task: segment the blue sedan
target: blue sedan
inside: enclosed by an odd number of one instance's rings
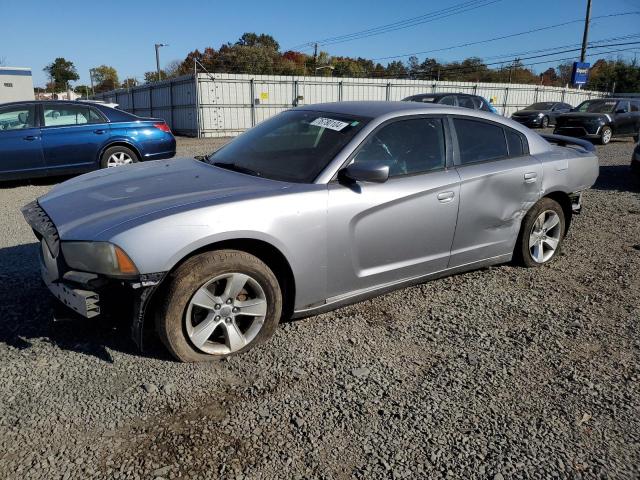
[[[175,154],[176,142],[167,124],[161,119],[143,118],[102,104],[76,101],[28,101],[0,105],[0,180],[8,180],[53,175],[64,175],[81,173],[101,168],[113,167],[146,160],[172,158]]]

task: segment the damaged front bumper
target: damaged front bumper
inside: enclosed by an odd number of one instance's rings
[[[131,329],[132,339],[141,350],[143,346],[144,320],[146,311],[153,293],[165,276],[165,272],[138,275],[137,277],[128,279],[116,279],[88,272],[75,271],[69,268],[64,259],[60,246],[60,240],[57,229],[46,213],[37,202],[33,202],[22,209],[25,218],[32,228],[40,243],[40,262],[42,279],[49,290],[63,305],[84,318],[91,319],[101,316],[117,316],[121,318],[132,318]]]

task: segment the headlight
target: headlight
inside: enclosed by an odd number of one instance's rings
[[[72,269],[111,276],[129,276],[139,274],[138,269],[126,253],[119,247],[113,244],[106,242],[62,242],[61,245],[63,256],[68,266]]]
[[[543,118],[545,114],[541,112],[537,114],[538,119],[539,118]]]

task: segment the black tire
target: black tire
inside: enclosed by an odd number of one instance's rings
[[[605,145],[609,143],[612,137],[612,131],[611,127],[607,126],[603,126],[600,135],[599,143],[602,145]]]
[[[117,145],[108,148],[104,151],[101,157],[100,164],[101,168],[109,168],[109,160],[113,154],[123,154],[132,160],[132,163],[136,163],[140,161],[138,155],[130,148],[121,145]]]
[[[548,116],[544,116],[541,121],[541,128],[543,129],[548,128],[549,124],[549,118]]]
[[[562,242],[564,238],[566,221],[564,212],[560,204],[551,198],[546,197],[539,200],[528,212],[523,219],[514,252],[514,261],[519,264],[526,267],[539,267],[548,263],[555,259],[560,251],[562,246]],[[560,221],[558,227],[559,239],[558,244],[551,257],[541,263],[534,260],[531,253],[530,244],[530,236],[537,218],[545,211],[554,211],[558,216]]]
[[[267,340],[273,335],[279,323],[282,312],[283,299],[280,286],[276,277],[270,268],[258,258],[245,252],[234,250],[219,250],[199,254],[187,260],[172,273],[162,301],[156,314],[156,329],[161,340],[173,356],[178,360],[184,362],[212,361],[224,357],[242,353]],[[258,283],[264,292],[267,303],[267,309],[263,324],[256,337],[242,348],[232,353],[218,354],[204,353],[193,345],[187,333],[186,320],[187,309],[191,299],[196,292],[211,279],[228,273],[240,273],[248,275]]]
[[[636,144],[640,143],[640,131],[639,133],[633,136],[633,140]]]

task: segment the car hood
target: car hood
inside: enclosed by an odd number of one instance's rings
[[[269,194],[289,188],[290,184],[222,169],[191,158],[166,161],[151,161],[97,171],[74,178],[55,187],[37,201],[54,223],[62,240],[91,240],[106,230],[126,222],[159,212],[193,205],[214,203],[223,199],[230,201],[236,198]]]

